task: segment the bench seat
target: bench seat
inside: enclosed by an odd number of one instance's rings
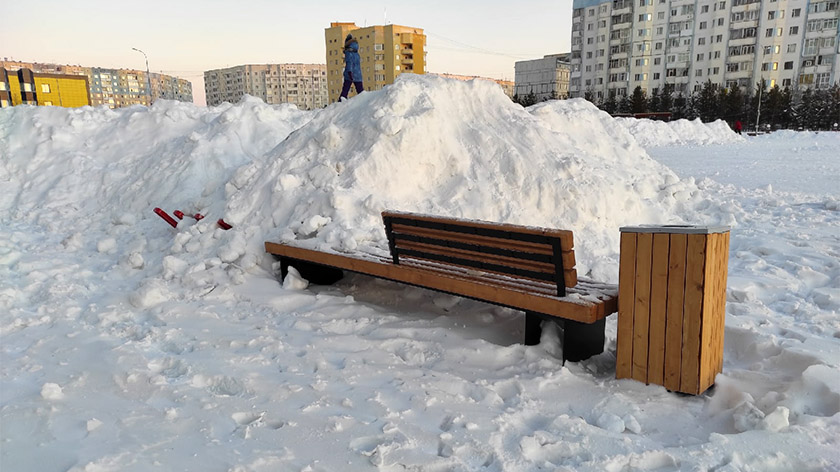
[[[328,284],[337,281],[345,270],[482,301],[523,311],[526,315],[525,344],[538,344],[540,340],[540,323],[547,320],[556,322],[563,327],[563,346],[564,360],[581,360],[603,351],[605,317],[617,311],[618,287],[576,276],[572,233],[567,231],[395,212],[382,212],[389,243],[390,257],[359,252],[347,253],[317,250],[305,247],[306,242],[290,243],[265,242],[266,251],[281,259],[281,276],[285,277],[289,266],[294,266],[304,278],[315,284]]]

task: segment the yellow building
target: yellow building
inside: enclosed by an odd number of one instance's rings
[[[28,69],[22,69],[12,72],[0,68],[0,107],[4,107],[25,104],[47,106],[78,107],[91,105],[88,80],[86,76],[57,74],[35,73]]]
[[[365,90],[378,90],[394,81],[399,74],[404,73],[425,74],[425,36],[423,29],[397,25],[374,26],[359,28],[353,23],[332,22],[330,28],[325,29],[328,88],[330,102],[337,102],[343,83],[344,58],[343,51],[345,37],[349,32],[357,39],[358,43]]]

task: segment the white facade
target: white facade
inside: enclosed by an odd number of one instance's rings
[[[540,59],[515,62],[515,95],[521,97],[534,93],[538,101],[555,98],[560,99],[568,98],[570,73],[569,54],[556,54],[544,56]]]
[[[594,100],[603,100],[611,94],[622,96],[629,94],[638,86],[649,93],[668,84],[677,92],[688,94],[702,87],[706,81],[729,88],[736,86],[751,88],[762,79],[767,87],[828,87],[840,79],[840,64],[838,60],[840,0],[645,0],[574,0],[573,15],[570,93],[572,97],[588,96]]]
[[[326,64],[268,64],[264,65],[244,65],[223,69],[204,71],[206,98],[208,107],[226,102],[236,103],[246,94],[258,97],[270,104],[291,103],[302,109],[313,109],[325,107],[328,103],[326,72]]]

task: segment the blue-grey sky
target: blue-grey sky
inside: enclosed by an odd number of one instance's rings
[[[127,2],[123,0],[43,0],[3,1],[0,23],[0,57],[22,61],[50,62],[91,66],[145,69],[144,57],[131,48],[141,49],[147,54],[151,70],[185,78],[192,82],[197,103],[204,103],[202,71],[243,64],[296,62],[325,63],[324,29],[333,21],[354,22],[360,26],[390,23],[423,28],[427,36],[427,71],[482,76],[514,80],[514,61],[534,58],[570,50],[571,0],[500,1],[496,0],[419,0],[412,2],[341,1],[185,0]]]

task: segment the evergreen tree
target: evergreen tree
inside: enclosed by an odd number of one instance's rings
[[[770,125],[771,129],[777,129],[780,125],[781,118],[784,111],[783,95],[778,85],[774,85],[767,93],[762,105],[762,114],[765,118],[763,122]]]
[[[658,88],[654,88],[648,101],[647,107],[649,111],[653,112],[657,112],[661,111],[660,108],[661,94]]]
[[[609,92],[606,100],[602,102],[599,106],[600,109],[610,114],[611,115],[615,113],[617,109],[617,104],[615,95],[612,91]]]
[[[800,94],[799,102],[796,107],[796,123],[797,127],[806,130],[813,129],[813,122],[812,122],[815,111],[813,90],[809,88],[804,91]]]
[[[827,114],[830,118],[831,129],[835,131],[840,131],[840,85],[836,82],[829,91],[830,97],[830,109]]]
[[[513,100],[514,102],[519,104],[526,108],[533,105],[537,103],[537,99],[536,95],[532,92],[524,96],[514,95]]]
[[[595,102],[595,98],[593,93],[590,88],[584,94],[584,99],[594,104]]]
[[[648,112],[648,103],[645,92],[642,90],[641,86],[637,86],[634,90],[631,98],[630,99],[630,113],[644,113]]]
[[[703,86],[701,90],[693,95],[693,107],[696,111],[696,115],[704,122],[714,121],[720,117],[720,105],[717,85],[708,80]]]
[[[736,85],[735,87],[727,91],[725,98],[721,103],[722,114],[724,119],[731,123],[737,121],[746,122],[744,110],[745,104],[745,97],[741,88]]]
[[[672,118],[676,120],[681,119],[686,117],[688,105],[688,101],[681,91],[674,100],[671,108]]]
[[[669,84],[665,84],[663,88],[662,92],[660,96],[659,108],[654,110],[660,112],[669,112],[673,113],[673,86]]]
[[[616,112],[623,114],[631,114],[631,100],[629,96],[625,95],[617,99],[617,108]]]

